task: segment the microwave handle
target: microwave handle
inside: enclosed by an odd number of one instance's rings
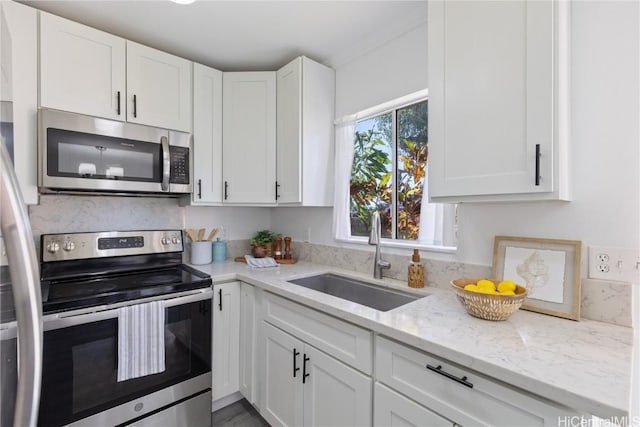
[[[170,155],[168,138],[165,136],[161,136],[162,160],[162,178],[161,187],[162,191],[169,191],[170,169]]]

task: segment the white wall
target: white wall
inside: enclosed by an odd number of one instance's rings
[[[459,249],[456,255],[433,254],[433,258],[458,260],[475,264],[492,265],[493,237],[499,234],[582,240],[585,246],[594,245],[625,247],[638,247],[640,230],[639,103],[639,32],[638,2],[572,2],[572,112],[572,179],[574,201],[489,204],[462,204],[459,209]],[[336,69],[336,109],[338,117],[355,112],[426,87],[426,24]],[[272,216],[272,228],[303,238],[306,228],[311,227],[311,242],[338,245],[331,241],[331,209],[276,208]],[[586,275],[586,253],[583,257],[583,275]]]
[[[414,28],[396,38],[336,69],[336,117],[354,113],[427,87],[427,31],[425,14],[425,23]]]

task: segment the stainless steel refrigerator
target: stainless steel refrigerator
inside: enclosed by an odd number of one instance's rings
[[[12,116],[12,84],[11,38],[2,6],[0,4],[0,74],[2,86],[0,93],[1,110],[0,125],[0,237],[1,259],[6,254],[7,265],[0,265],[3,274],[0,280],[0,306],[2,314],[0,321],[0,427],[11,426],[36,426],[37,420],[41,386],[43,331],[39,267],[32,230],[14,170],[12,155],[6,145],[13,147]]]

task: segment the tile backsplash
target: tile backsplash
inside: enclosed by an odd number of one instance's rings
[[[111,196],[107,197],[64,195],[40,195],[40,205],[29,206],[29,216],[37,246],[40,234],[76,232],[85,232],[123,230],[162,229],[182,229],[184,216],[183,212],[184,208],[178,205],[178,200],[173,198],[144,198],[144,203],[140,203],[141,197],[125,197]]]

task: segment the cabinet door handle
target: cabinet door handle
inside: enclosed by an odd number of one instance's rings
[[[301,368],[297,367],[297,356],[301,353],[294,348],[293,351],[293,376],[295,379],[297,371],[301,370],[299,369]]]
[[[540,159],[541,157],[540,144],[536,144],[535,149],[535,185],[538,186],[540,185]]]
[[[218,305],[219,307],[219,311],[222,311],[222,289],[219,289],[218,293],[219,297],[219,301]]]
[[[304,353],[303,362],[303,384],[307,383],[306,382],[306,378],[310,376],[310,375],[307,371],[307,362],[311,359],[305,354]]]
[[[471,388],[473,388],[473,384],[471,382],[467,381],[467,376],[463,376],[462,378],[459,378],[443,370],[441,364],[436,367],[428,364],[425,366],[430,370],[444,376],[465,386]]]
[[[117,115],[120,116],[121,114],[121,92],[119,91],[117,91]]]
[[[278,190],[280,186],[276,180],[275,185],[275,196],[276,202],[280,196],[278,193]]]
[[[133,117],[136,118],[137,116],[137,97],[134,93],[133,98]]]
[[[224,200],[227,200],[228,196],[228,181],[225,181],[224,184]]]
[[[202,192],[201,189],[201,179],[198,179],[198,199],[201,199],[202,198],[201,193]]]

